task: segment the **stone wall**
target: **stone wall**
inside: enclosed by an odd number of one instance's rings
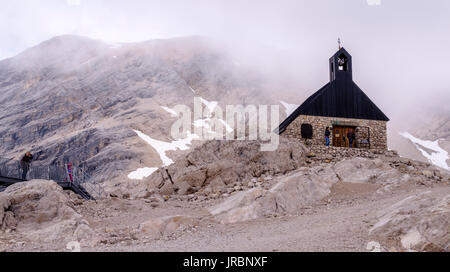
[[[324,135],[326,127],[330,127],[330,132],[333,126],[356,126],[356,141],[355,147],[360,148],[367,148],[360,142],[365,139],[370,139],[370,149],[380,149],[387,150],[387,122],[383,121],[359,119],[341,118],[313,116],[301,115],[290,124],[282,135],[285,137],[299,139],[307,145],[325,145],[325,140]],[[312,139],[302,139],[301,134],[301,124],[310,124],[313,128],[313,135]],[[330,145],[333,145],[333,133],[330,134]]]
[[[307,158],[306,163],[310,164],[314,162],[323,163],[329,163],[333,162],[335,163],[343,160],[344,159],[349,159],[357,157],[362,158],[372,159],[379,158],[394,158],[398,157],[398,153],[392,150],[376,149],[347,148],[341,147],[327,147],[323,145],[311,145],[309,148],[309,152],[306,156]]]

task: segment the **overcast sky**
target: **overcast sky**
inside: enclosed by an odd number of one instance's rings
[[[0,59],[13,56],[28,48],[57,35],[74,34],[114,42],[130,42],[190,35],[204,35],[220,39],[250,53],[255,46],[275,49],[274,56],[260,56],[261,60],[280,57],[283,61],[295,63],[285,72],[297,75],[304,84],[304,88],[315,91],[328,81],[328,59],[337,49],[337,37],[341,38],[344,46],[353,56],[354,80],[377,101],[382,99],[386,108],[393,108],[401,98],[416,97],[436,98],[450,93],[450,0],[311,0],[307,1],[293,0],[139,0],[0,0]]]

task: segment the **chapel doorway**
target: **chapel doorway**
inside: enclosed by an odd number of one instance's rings
[[[349,126],[334,126],[333,129],[333,146],[338,147],[349,147],[349,141],[347,137],[349,131],[351,131],[355,132],[356,128],[357,127]],[[353,146],[355,146],[355,143],[353,143]]]

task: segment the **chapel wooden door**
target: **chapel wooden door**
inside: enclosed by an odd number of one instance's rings
[[[347,137],[349,130],[353,129],[352,127],[338,126],[334,126],[333,129],[333,146],[340,147],[349,147],[349,143]]]

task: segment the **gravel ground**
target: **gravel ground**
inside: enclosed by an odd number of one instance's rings
[[[131,241],[110,245],[101,245],[94,248],[85,248],[86,251],[193,251],[262,251],[266,252],[275,251],[367,251],[367,245],[370,241],[368,235],[368,231],[377,221],[375,211],[388,207],[411,195],[430,190],[429,188],[412,188],[384,195],[376,193],[376,186],[369,184],[361,184],[339,183],[333,187],[331,195],[318,205],[301,210],[298,215],[259,219],[247,222],[225,225],[218,224],[208,220],[204,220],[199,227],[179,233],[173,237],[158,240],[144,241]],[[165,214],[170,210],[173,214],[206,215],[206,211],[202,208],[197,207],[194,211],[188,207],[176,207],[183,203],[171,202],[163,209]],[[438,187],[431,190],[437,193],[442,189]],[[153,212],[164,212],[156,210]]]
[[[144,251],[148,252],[205,251],[219,252],[224,251],[262,251],[266,252],[277,251],[349,251],[354,252],[367,251],[367,245],[370,241],[368,231],[377,221],[375,212],[388,207],[409,196],[428,191],[438,194],[443,188],[448,189],[448,185],[443,184],[432,187],[415,185],[386,193],[377,193],[378,186],[371,184],[356,184],[340,182],[333,186],[331,194],[316,205],[303,208],[295,215],[259,219],[251,221],[223,225],[213,221],[206,209],[217,202],[217,200],[193,202],[173,199],[165,202],[154,202],[147,200],[127,200],[114,198],[98,201],[80,202],[76,209],[102,237],[102,241],[94,247],[86,247],[82,245],[82,251]],[[197,226],[180,230],[170,236],[159,239],[148,239],[134,236],[133,232],[143,222],[150,219],[169,215],[185,215],[202,218]],[[66,251],[65,245],[54,244],[50,245],[28,242],[14,232],[7,234],[0,234],[0,251]]]

